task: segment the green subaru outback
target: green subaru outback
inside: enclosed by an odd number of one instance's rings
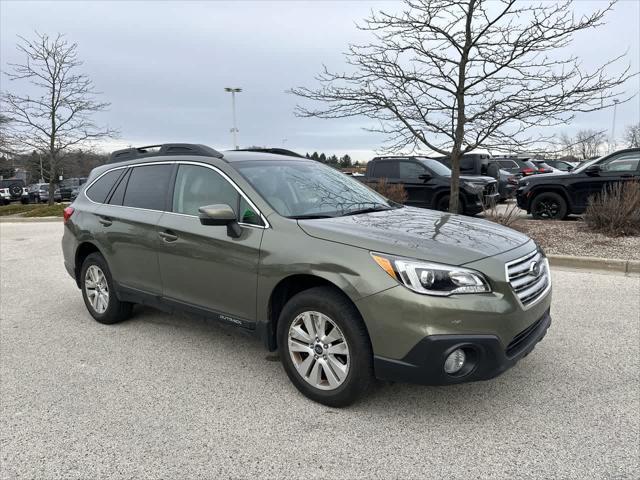
[[[542,339],[550,324],[551,281],[548,261],[540,248],[528,236],[488,221],[395,204],[351,177],[318,162],[292,156],[244,151],[219,152],[203,145],[168,144],[113,152],[109,164],[95,168],[77,199],[66,210],[62,246],[67,270],[81,290],[88,311],[98,322],[110,324],[129,318],[134,304],[146,304],[168,311],[188,312],[220,321],[257,334],[270,351],[278,350],[286,373],[297,388],[310,399],[332,406],[346,406],[364,393],[376,378],[429,385],[440,385],[490,379],[511,367]]]

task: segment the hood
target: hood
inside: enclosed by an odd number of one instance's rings
[[[313,237],[385,253],[443,263],[459,265],[496,255],[521,246],[530,240],[526,235],[511,229],[489,221],[432,210],[406,207],[380,212],[324,219],[302,220],[297,221],[304,232]]]
[[[484,183],[488,184],[496,181],[496,179],[492,177],[488,176],[472,176],[462,175],[459,177],[461,181],[467,181],[479,183]]]

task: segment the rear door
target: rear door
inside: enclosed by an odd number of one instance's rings
[[[100,225],[100,243],[104,245],[106,257],[115,280],[119,285],[138,292],[158,297],[162,294],[162,288],[157,251],[160,244],[157,233],[157,224],[166,207],[170,181],[175,165],[170,162],[155,163],[131,167],[119,178],[118,183],[109,194],[106,204],[101,206],[97,212]],[[91,196],[91,187],[86,194]]]
[[[160,244],[158,256],[165,300],[209,314],[221,320],[251,328],[254,324],[256,312],[256,293],[260,246],[265,226],[257,210],[224,174],[216,168],[205,165],[182,163],[177,170],[170,205],[159,221],[155,235]],[[237,213],[242,232],[239,238],[228,237],[226,226],[205,226],[200,223],[197,212],[200,207],[214,204],[227,204]]]

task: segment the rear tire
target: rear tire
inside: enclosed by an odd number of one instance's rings
[[[545,192],[539,194],[534,197],[531,203],[531,212],[534,219],[545,220],[562,220],[568,215],[568,208],[566,200],[559,194],[554,192]]]
[[[298,390],[313,401],[332,407],[343,407],[351,404],[360,397],[370,388],[374,381],[373,356],[369,337],[361,317],[353,304],[341,293],[329,287],[315,287],[297,294],[287,302],[280,315],[277,328],[277,335],[280,357],[287,375]]]
[[[105,324],[112,324],[120,322],[130,317],[133,305],[128,302],[122,302],[117,298],[112,277],[107,264],[103,256],[98,253],[92,253],[86,257],[82,265],[80,277],[80,281],[83,298],[86,306],[89,312],[96,321]]]

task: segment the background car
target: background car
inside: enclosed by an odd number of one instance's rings
[[[4,179],[0,181],[0,203],[6,205],[14,201],[19,201],[24,204],[28,203],[28,192],[24,180],[20,179]]]
[[[554,168],[550,165],[544,160],[539,160],[535,159],[537,160],[531,160],[531,161],[535,166],[537,169],[537,173],[543,173],[541,174],[559,172],[560,170]]]
[[[43,203],[48,202],[49,198],[49,183],[37,183],[28,186],[28,195],[30,203]],[[54,193],[54,202],[61,202],[62,200],[60,190],[56,189]]]
[[[520,175],[524,177],[538,173],[537,168],[533,162],[529,159],[523,159],[508,157],[494,157],[493,160],[499,164],[500,168],[505,170],[511,173]]]
[[[74,189],[79,187],[86,183],[87,177],[80,177],[78,178],[71,178],[65,179],[61,181],[59,187],[62,201],[72,201],[72,193]]]
[[[640,148],[632,148],[619,151],[583,164],[571,172],[567,173],[550,175],[536,175],[521,179],[517,194],[518,206],[531,214],[537,219],[562,220],[570,214],[582,214],[586,209],[591,198],[616,183],[631,181],[640,181]]]
[[[578,166],[580,162],[572,162],[564,160],[546,160],[546,163],[550,166],[558,170],[564,171],[566,172],[571,171]]]

